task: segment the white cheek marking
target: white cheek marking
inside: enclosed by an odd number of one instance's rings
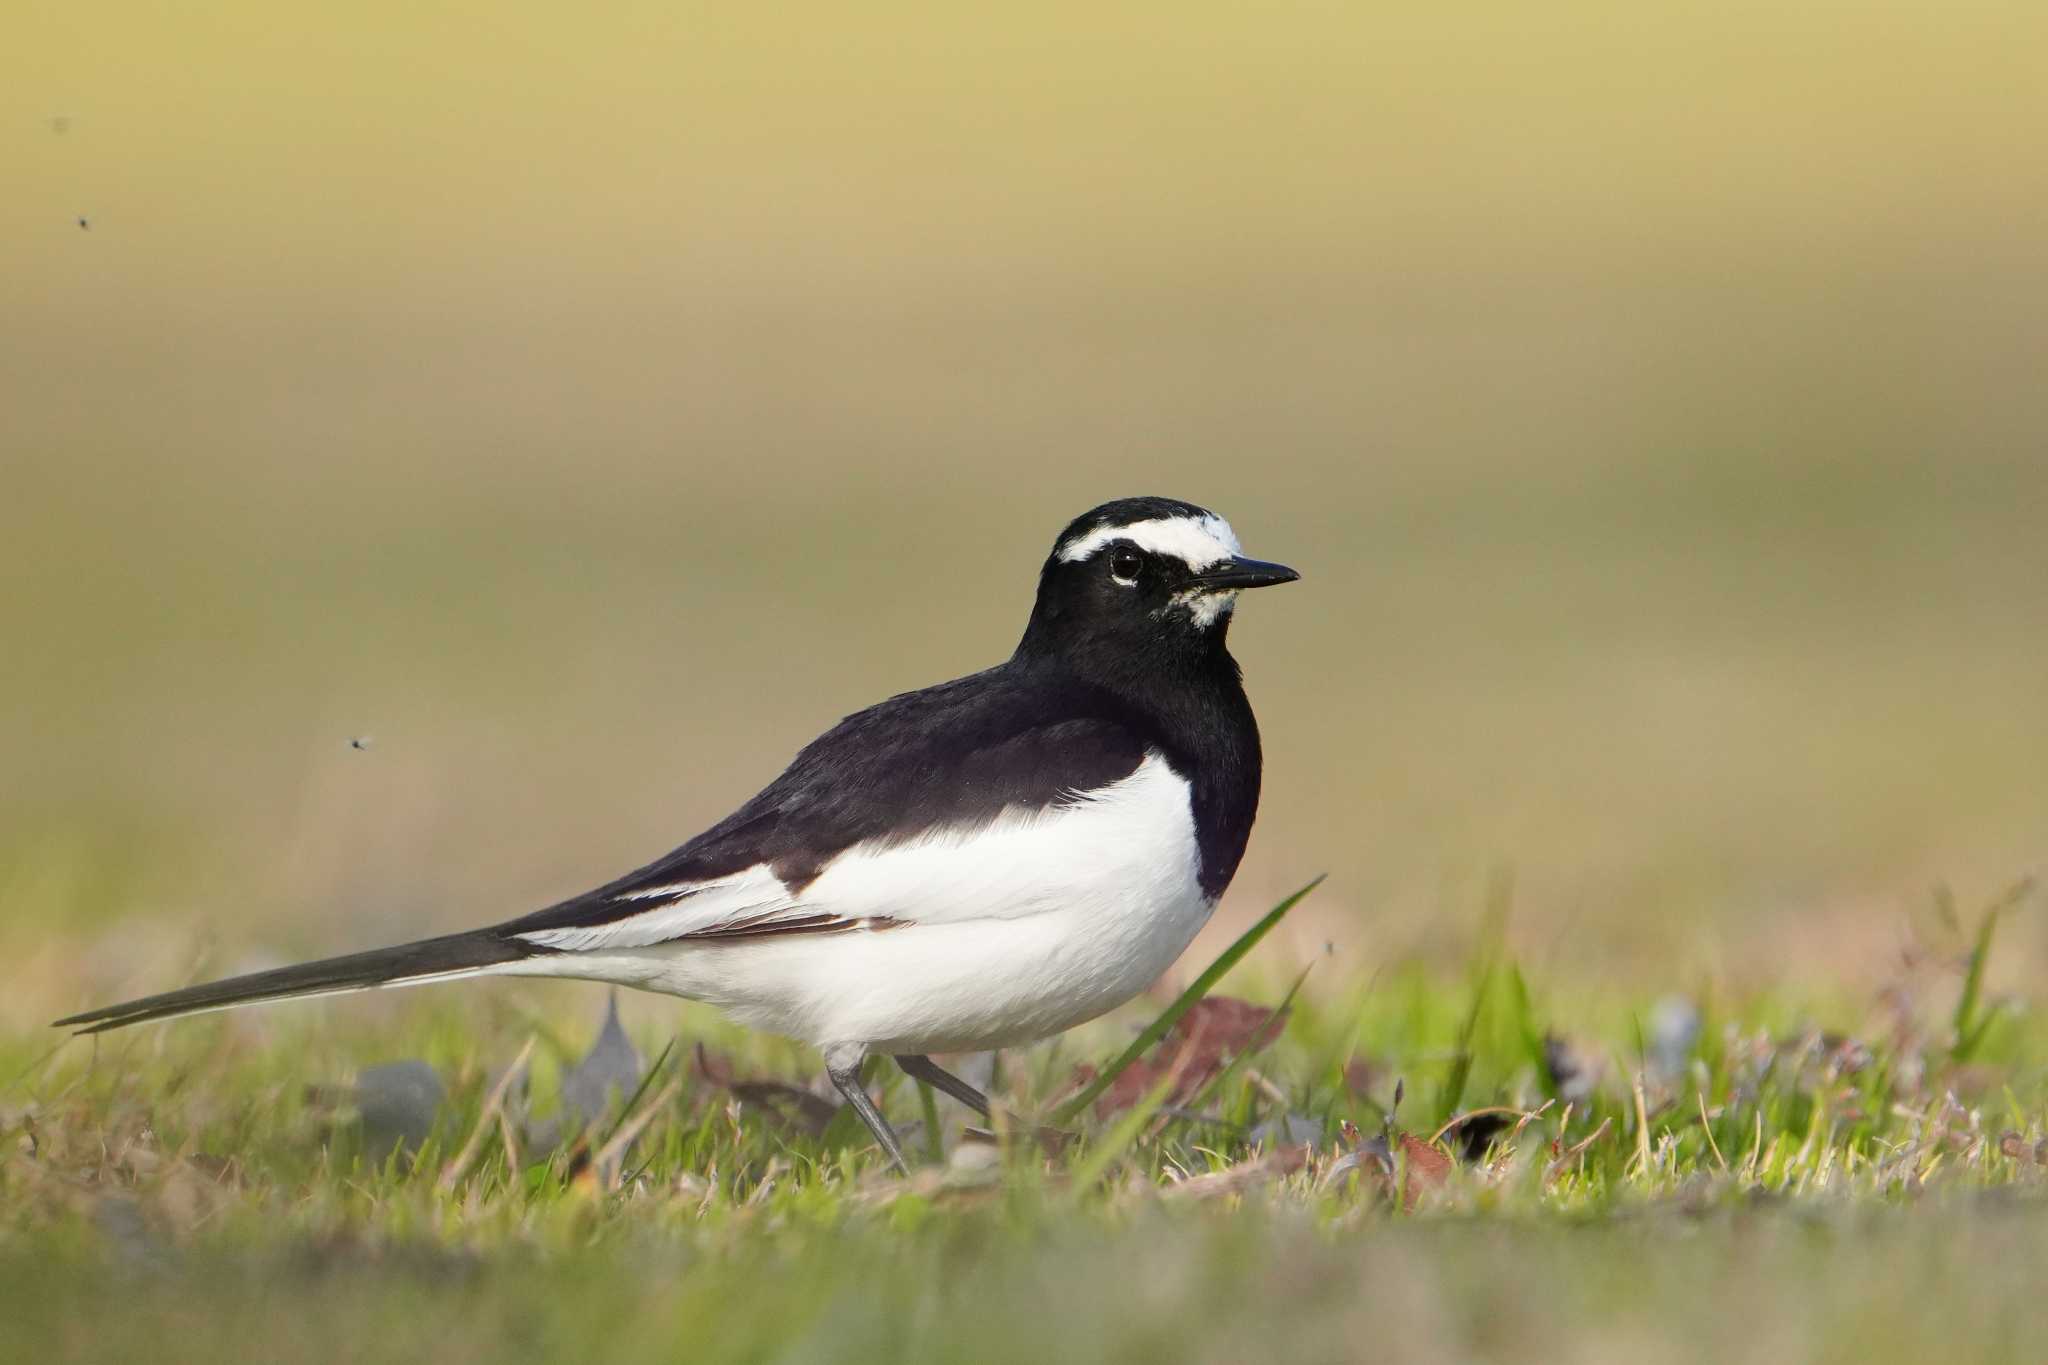
[[[1241,545],[1227,522],[1211,513],[1198,517],[1161,518],[1126,525],[1100,527],[1066,546],[1058,555],[1062,562],[1082,561],[1113,541],[1127,540],[1146,551],[1178,558],[1197,571],[1241,553]]]
[[[1190,591],[1177,594],[1171,600],[1173,605],[1188,610],[1198,628],[1206,629],[1212,626],[1222,617],[1231,613],[1236,603],[1237,593],[1232,591]]]

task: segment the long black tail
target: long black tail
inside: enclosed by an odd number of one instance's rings
[[[486,929],[433,938],[398,946],[240,976],[147,997],[57,1020],[55,1027],[78,1027],[81,1033],[94,1033],[139,1023],[302,996],[341,993],[479,974],[521,959],[552,954],[551,950]]]

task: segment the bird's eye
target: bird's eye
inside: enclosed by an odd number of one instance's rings
[[[1110,563],[1111,576],[1118,582],[1127,585],[1135,584],[1142,570],[1142,560],[1136,553],[1129,551],[1120,551],[1113,556]]]

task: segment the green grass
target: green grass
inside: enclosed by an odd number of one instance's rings
[[[548,1359],[619,1350],[707,1359],[1405,1359],[2024,1358],[2048,1322],[2030,1267],[2047,1212],[2048,1027],[1982,988],[1991,921],[2026,905],[2024,887],[1921,951],[1874,1000],[1699,999],[1692,1045],[1670,1006],[1616,990],[1555,997],[1506,953],[1504,885],[1461,976],[1405,967],[1368,982],[1313,981],[1298,991],[1254,956],[1215,989],[1288,1008],[1278,1036],[1202,1050],[1207,1008],[1136,1063],[1137,1105],[1072,1113],[1064,1148],[1014,1134],[998,1145],[962,1140],[963,1111],[941,1107],[943,1160],[896,1179],[843,1113],[824,1123],[814,1063],[795,1047],[698,1018],[672,1038],[635,1026],[648,1074],[580,1137],[554,1120],[555,1090],[591,1032],[570,996],[433,991],[380,1010],[338,1003],[210,1018],[51,1049],[48,1035],[15,1031],[0,1051],[0,1356],[9,1359]],[[434,1065],[448,1093],[422,1146],[377,1161],[338,1087],[360,1067],[406,1056]],[[1004,1057],[995,1088],[1022,1115],[1067,1115],[1087,1070],[1145,1017],[1136,1007],[1071,1037]],[[917,1087],[883,1067],[873,1077],[914,1153],[932,1149]],[[534,1061],[527,1087],[501,1084],[524,1044]],[[1459,1120],[1482,1111],[1494,1130],[1468,1145]]]

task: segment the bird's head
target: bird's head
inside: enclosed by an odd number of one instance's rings
[[[1133,497],[1106,503],[1078,517],[1060,534],[1041,572],[1036,603],[1019,653],[1028,655],[1091,656],[1101,663],[1222,654],[1228,625],[1239,591],[1295,581],[1300,576],[1287,566],[1244,557],[1235,533],[1223,518],[1194,504],[1161,497]]]

